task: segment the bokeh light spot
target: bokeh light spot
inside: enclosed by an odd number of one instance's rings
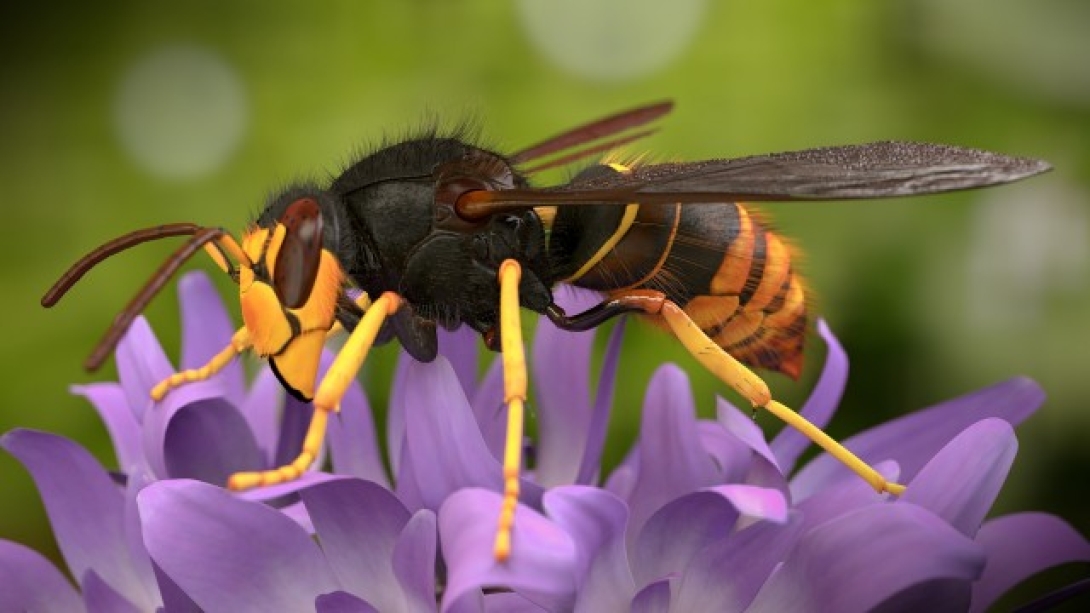
[[[972,323],[983,329],[1007,330],[1014,326],[1042,326],[1049,297],[1081,291],[1090,272],[1090,222],[1085,209],[1086,193],[1074,186],[1051,180],[989,192],[974,209],[972,230],[967,242],[969,251],[966,286]]]
[[[583,78],[599,81],[621,81],[645,76],[663,68],[676,59],[692,40],[706,10],[706,0],[603,0],[592,2],[577,0],[557,0],[546,2],[535,0],[519,0],[518,7],[523,26],[535,48],[561,69]]]
[[[177,180],[192,179],[211,173],[222,166],[236,149],[246,128],[247,120],[246,96],[241,80],[234,70],[216,53],[198,46],[176,44],[158,48],[134,62],[126,71],[119,85],[114,104],[114,116],[118,138],[135,163],[156,176]]]

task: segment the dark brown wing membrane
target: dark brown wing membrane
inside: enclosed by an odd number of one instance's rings
[[[595,178],[540,190],[527,189],[466,193],[458,203],[458,212],[473,219],[505,210],[541,205],[554,205],[639,202],[645,204],[683,202],[829,200],[879,198],[925,194],[987,186],[1015,181],[1049,170],[1051,166],[1040,160],[1011,157],[984,151],[945,145],[903,142],[883,142],[868,144],[821,148],[725,160],[649,165],[635,168],[631,173]]]
[[[673,107],[673,101],[665,101],[622,112],[576,127],[512,154],[509,158],[513,163],[523,163],[614,136],[631,129],[645,125],[670,112]],[[617,139],[617,142],[626,142],[631,139]],[[645,136],[651,132],[642,132],[639,136]],[[587,155],[594,153],[588,149]]]

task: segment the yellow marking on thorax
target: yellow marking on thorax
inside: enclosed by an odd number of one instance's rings
[[[629,203],[626,207],[621,220],[613,234],[607,239],[595,254],[572,275],[561,282],[573,283],[587,273],[605,257],[621,241],[632,225],[638,213],[640,204],[636,203]],[[630,168],[620,163],[607,163],[609,167],[623,174],[627,174]]]

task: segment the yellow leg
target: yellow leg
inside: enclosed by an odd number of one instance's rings
[[[194,369],[187,370],[176,373],[160,382],[151,390],[151,398],[157,402],[162,400],[169,391],[189,382],[205,380],[218,372],[240,353],[250,347],[251,342],[247,328],[243,327],[236,331],[231,340],[230,344],[210,359],[204,366]]]
[[[380,328],[387,317],[397,311],[401,304],[401,299],[396,293],[388,292],[380,296],[366,313],[348,339],[319,385],[313,401],[314,413],[304,440],[302,451],[291,463],[273,470],[235,473],[228,479],[228,488],[235,491],[282,483],[299,478],[313,463],[317,457],[324,439],[329,412],[338,411],[340,401],[349,386],[354,380],[368,353]]]
[[[508,407],[508,416],[503,461],[504,492],[494,547],[494,556],[497,561],[505,561],[510,555],[513,524],[519,493],[519,481],[523,436],[524,406],[527,393],[527,372],[522,337],[518,289],[521,273],[520,265],[515,260],[505,260],[499,270],[500,296],[500,327],[505,396],[505,402]]]
[[[764,408],[789,425],[797,429],[869,483],[879,492],[889,492],[898,496],[906,490],[903,485],[887,481],[880,473],[796,412],[772,399],[768,387],[759,377],[712,341],[677,305],[669,301],[663,301],[660,313],[674,333],[689,351],[695,357],[714,374],[745,397],[755,406]]]

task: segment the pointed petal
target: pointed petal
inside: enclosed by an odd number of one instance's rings
[[[849,366],[847,355],[842,346],[823,319],[817,321],[817,330],[827,346],[827,353],[822,372],[810,396],[798,412],[819,428],[823,428],[828,424],[839,405],[848,378]],[[784,426],[773,440],[770,445],[784,474],[789,474],[794,468],[800,456],[811,444],[811,440],[794,428]]]
[[[483,586],[500,586],[512,589],[540,604],[547,602],[555,609],[569,610],[574,599],[576,551],[573,541],[561,528],[544,517],[521,504],[516,508],[511,557],[503,562],[497,562],[493,555],[493,545],[502,496],[492,491],[475,488],[458,490],[446,500],[439,512],[439,534],[448,570],[447,585],[441,608],[445,612],[464,596],[471,595]]]
[[[890,458],[900,465],[903,480],[910,481],[933,456],[962,430],[985,418],[998,417],[1015,426],[1035,411],[1044,400],[1044,393],[1036,383],[1026,378],[1015,378],[945,402],[886,423],[845,440],[843,444],[870,465]],[[837,460],[823,453],[798,471],[791,484],[794,500],[801,500],[837,480],[856,477]]]
[[[106,472],[88,452],[70,440],[55,435],[28,430],[14,430],[0,437],[0,445],[18,459],[30,473],[39,491],[59,546],[72,575],[82,577],[91,569],[112,587],[132,602],[149,601],[148,586],[142,584],[140,575],[135,571],[125,531],[124,495]]]
[[[546,487],[575,482],[583,458],[591,416],[590,385],[590,360],[595,334],[591,332],[570,332],[559,329],[543,316],[539,321],[532,349],[531,362],[533,393],[537,400],[537,416],[539,425],[538,458],[535,473],[539,482]]]
[[[118,468],[123,472],[130,472],[143,463],[141,428],[128,404],[127,396],[119,383],[103,382],[74,386],[69,389],[74,394],[83,396],[91,403],[99,415],[109,434],[116,455]]]
[[[487,449],[457,378],[445,358],[440,357],[430,364],[412,362],[408,365],[407,379],[413,383],[404,389],[404,402],[406,410],[405,435],[406,451],[412,456],[413,478],[427,508],[437,510],[451,493],[463,487],[481,486],[500,491],[503,485],[500,466]]]
[[[235,330],[235,326],[210,278],[202,271],[192,271],[182,276],[178,282],[178,291],[183,333],[181,344],[181,369],[199,368],[230,344]],[[246,396],[245,375],[242,363],[236,357],[213,377],[223,384],[224,395],[234,406],[240,406]]]
[[[632,601],[630,613],[669,613],[671,609],[671,578],[665,578],[648,585],[639,591]]]
[[[318,596],[340,588],[322,553],[306,533],[278,511],[262,504],[241,500],[220,489],[197,481],[177,480],[158,482],[147,487],[138,497],[145,542],[152,557],[162,570],[200,606],[207,610],[310,610]]]
[[[733,471],[724,475],[724,482],[740,481],[753,485],[778,489],[786,497],[790,497],[790,491],[785,473],[778,463],[778,459],[764,437],[763,432],[753,419],[722,398],[717,398],[717,420],[738,443],[731,447],[743,447],[749,451],[747,459],[748,463],[742,477],[736,477]],[[740,461],[736,457],[731,460],[736,463]]]
[[[312,520],[321,545],[330,566],[344,589],[368,602],[380,610],[401,610],[403,598],[392,565],[392,558],[396,542],[410,517],[409,512],[393,494],[379,485],[356,479],[347,479],[318,485],[302,492],[301,496]]]
[[[152,406],[150,393],[154,386],[172,374],[174,369],[143,315],[136,318],[118,344],[115,355],[119,380],[125,392],[129,406],[138,421],[142,422],[146,411]]]
[[[782,566],[759,591],[749,610],[753,612],[803,610],[815,603],[821,603],[826,610],[842,612],[869,611],[903,591],[923,583],[937,580],[970,582],[979,576],[985,562],[982,549],[929,512],[915,505],[869,505],[827,522],[802,536]],[[929,602],[930,609],[941,610],[943,602]],[[935,599],[948,593],[944,590],[937,590]]]
[[[597,480],[601,467],[601,460],[605,442],[611,408],[613,401],[621,347],[624,334],[626,320],[621,320],[616,324],[609,338],[604,356],[596,394],[588,427],[584,452],[576,480],[580,484],[591,484]]]
[[[439,327],[438,331],[439,351],[450,362],[467,397],[472,397],[476,391],[477,385],[478,359],[480,342],[478,334],[471,327],[463,325],[452,331]]]
[[[430,612],[436,610],[435,594],[437,593],[436,570],[438,539],[437,516],[431,511],[423,508],[411,517],[398,538],[392,557],[393,569],[401,588],[405,601],[403,610],[410,611]]]
[[[980,579],[973,584],[972,599],[972,611],[986,611],[1008,590],[1027,578],[1048,568],[1065,563],[1090,561],[1090,542],[1059,517],[1041,513],[1020,513],[1002,517],[986,522],[977,533],[976,540],[986,551],[988,562]]]
[[[973,538],[994,502],[1007,476],[1017,451],[1017,442],[1010,424],[1000,419],[990,418],[974,424],[953,439],[927,464],[922,468],[897,503],[916,504],[933,512],[968,537]]]
[[[652,377],[644,402],[639,439],[635,451],[638,456],[638,471],[636,481],[628,503],[630,511],[629,540],[642,529],[644,522],[658,509],[668,502],[715,482],[715,468],[710,456],[698,445],[693,444],[699,437],[694,403],[687,376],[676,365],[666,364],[658,369]]]
[[[783,561],[801,534],[801,519],[797,514],[785,523],[760,522],[746,528],[727,538],[713,542],[696,553],[684,571],[679,585],[677,602],[671,610],[675,612],[726,611],[743,611],[779,563]]]
[[[87,610],[96,613],[140,613],[140,609],[126,599],[98,576],[93,570],[88,570],[81,581],[84,603]]]
[[[578,592],[575,610],[585,612],[623,610],[631,601],[636,592],[625,546],[625,531],[628,515],[627,508],[619,498],[601,489],[582,486],[564,486],[548,490],[543,502],[547,515],[570,535],[576,547],[576,585]]]
[[[20,544],[0,539],[0,584],[4,589],[0,590],[0,611],[79,611],[81,604],[80,596],[60,571],[53,566],[46,558],[37,552]]]
[[[363,600],[347,592],[341,591],[336,591],[331,593],[320,595],[315,602],[315,607],[316,613],[380,613],[380,610]]]

